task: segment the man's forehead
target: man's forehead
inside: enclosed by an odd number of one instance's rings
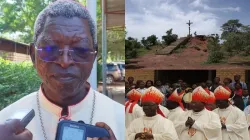
[[[60,17],[48,17],[48,19],[46,21],[44,31],[46,34],[54,32],[68,33],[79,34],[85,33],[86,34],[90,34],[90,30],[89,28],[88,21],[86,19],[82,19],[77,17],[70,18]]]
[[[51,16],[47,17],[46,21],[45,26],[52,25],[68,26],[70,25],[71,26],[78,26],[82,27],[87,25],[85,24],[89,22],[88,21],[87,19],[83,19],[78,17],[75,17],[69,18],[61,16],[55,17],[49,17]]]
[[[91,39],[90,31],[87,19],[82,19],[77,17],[69,18],[68,18],[60,16],[58,17],[48,17],[46,20],[45,26],[44,27],[44,31],[41,39],[44,40],[60,40],[64,38],[65,37],[71,37],[71,39],[76,38],[74,39],[80,40],[84,39],[87,40]],[[69,39],[68,41],[70,41]]]

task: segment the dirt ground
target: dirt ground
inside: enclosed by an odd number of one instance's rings
[[[206,42],[193,39],[185,46],[189,46],[188,47],[175,51],[175,53],[168,55],[155,55],[153,51],[155,51],[154,49],[150,52],[142,56],[135,59],[130,59],[130,64],[126,64],[126,69],[152,69],[163,70],[172,69],[170,70],[177,69],[188,69],[193,70],[198,69],[202,70],[203,69],[250,69],[250,62],[245,60],[238,57],[233,57],[229,59],[226,63],[212,64],[207,64],[203,63],[207,60],[208,54],[206,44]]]

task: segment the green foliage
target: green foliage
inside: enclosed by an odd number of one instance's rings
[[[145,38],[144,36],[141,41],[141,44],[144,46],[148,46],[149,43],[148,42]]]
[[[219,36],[215,36],[210,38],[209,37],[207,47],[209,51],[220,51],[221,48],[219,42]]]
[[[211,53],[210,51],[208,58],[207,63],[220,63],[223,58],[224,58],[224,54],[222,52],[218,51],[212,51]]]
[[[99,63],[97,63],[97,82],[102,81],[102,65]]]
[[[227,37],[226,38],[226,42],[225,40],[224,45],[225,47],[227,52],[231,52],[230,53],[234,51],[239,52],[244,50],[243,43],[244,43],[242,39],[242,34],[238,33],[228,33]]]
[[[150,35],[152,36],[148,36],[146,40],[145,37],[142,38],[141,43],[147,50],[151,50],[151,47],[158,44],[158,39],[157,41],[158,37],[157,39],[156,35]]]
[[[150,46],[153,46],[157,44],[157,39],[159,39],[155,36],[157,35],[152,35],[148,37],[147,38],[148,43],[149,41]]]
[[[4,0],[0,2],[0,7],[3,7],[0,12],[2,12],[2,14],[0,18],[0,32],[3,33],[9,32],[10,33],[15,33],[20,32],[22,33],[19,37],[23,42],[28,43],[32,42],[32,38],[34,33],[33,29],[35,20],[39,12],[46,7],[51,0],[24,0],[26,1],[18,0],[12,0],[12,2],[11,2],[7,0]]]
[[[243,26],[239,21],[238,19],[231,19],[233,20],[229,20],[221,26],[223,32],[222,33],[221,37],[222,39],[226,39],[229,33],[236,33],[240,32],[240,28]]]
[[[250,55],[250,45],[249,45],[245,47],[244,50],[245,54],[244,55],[246,56]]]
[[[207,47],[209,51],[209,53],[207,63],[217,63],[221,62],[221,61],[224,57],[224,56],[223,52],[220,51],[221,49],[219,42],[219,37],[217,36],[210,38],[208,41]]]
[[[54,0],[11,0],[12,2],[7,1],[9,0],[3,0],[1,1],[0,2],[0,7],[3,7],[3,9],[0,9],[0,14],[2,11],[2,15],[0,15],[0,33],[3,34],[9,33],[10,34],[15,33],[19,33],[17,40],[28,44],[32,42],[32,40],[34,33],[33,29],[36,18],[41,11],[51,2],[56,1]],[[107,52],[111,52],[109,54],[112,59],[117,60],[115,59],[120,59],[124,60],[125,58],[124,53],[125,55],[124,42],[125,37],[125,33],[124,31],[120,31],[108,30],[107,33]],[[98,24],[97,30],[97,34],[99,50],[99,57],[102,51],[102,45],[101,47],[102,41],[102,35],[101,24]],[[101,23],[101,0],[97,0],[97,23]],[[85,7],[86,5],[86,0],[74,0],[82,3]],[[13,39],[14,38],[8,37],[9,39]]]
[[[180,47],[181,49],[186,48],[186,45],[180,45]]]
[[[1,100],[0,101],[0,110],[19,99],[26,95],[35,91],[38,90],[41,82],[40,78],[38,77],[34,68],[31,62],[27,62],[17,63],[6,60],[0,58],[0,76],[1,74],[0,81],[0,96]]]
[[[221,38],[224,40],[225,40],[223,44],[225,51],[229,53],[230,56],[232,56],[236,54],[240,54],[249,55],[250,37],[250,27],[249,25],[247,26],[240,23],[239,20],[229,20],[227,23],[223,24],[222,29],[223,33]]]
[[[172,30],[174,29],[171,29],[167,31],[166,34],[168,35],[162,36],[162,41],[163,39],[166,45],[170,45],[170,44],[178,39],[178,35],[174,34],[172,34]]]
[[[125,53],[126,59],[134,58],[138,56],[138,49],[142,48],[143,47],[138,40],[131,37],[128,37],[125,41]]]
[[[125,60],[125,47],[124,49],[125,43],[125,31],[123,30],[118,31],[116,30],[107,30],[107,47],[108,57],[115,61]],[[98,25],[98,31],[97,35],[98,43],[98,51],[99,49],[98,55],[101,56],[102,50],[102,30],[101,25]]]

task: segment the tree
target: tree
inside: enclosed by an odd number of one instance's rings
[[[19,36],[20,40],[25,43],[29,43],[33,41],[32,40],[34,33],[33,29],[34,25],[34,23],[38,14],[51,2],[55,1],[57,0],[13,0],[11,1],[7,0],[4,0],[0,1],[0,7],[2,7],[0,19],[0,33],[21,33]],[[97,18],[99,22],[101,18],[101,13],[100,0],[98,0],[97,3]],[[84,5],[86,5],[86,0],[74,0],[80,2]]]
[[[28,43],[32,42],[32,38],[34,33],[33,29],[35,20],[39,12],[47,6],[51,0],[27,0],[23,1],[19,0],[12,0],[12,2],[6,1],[6,0],[0,2],[0,7],[3,7],[2,11],[2,15],[0,19],[0,32],[3,33],[22,33],[18,36],[23,42]]]
[[[240,28],[243,26],[239,21],[238,19],[231,19],[233,20],[229,20],[221,26],[223,32],[222,33],[221,37],[222,39],[226,39],[229,33],[238,33],[240,32]]]
[[[173,28],[172,30],[172,28],[170,29],[165,33],[168,35],[162,36],[162,40],[164,40],[165,44],[168,45],[169,45],[173,42],[177,40],[178,36],[179,35],[173,34],[172,33]]]
[[[4,0],[0,0],[0,7],[2,7],[2,9],[0,9],[0,22],[0,33],[5,35],[6,34],[20,33],[18,36],[17,40],[28,44],[33,41],[34,30],[33,32],[34,23],[38,14],[51,2],[56,1],[54,0]],[[111,30],[107,31],[107,46],[109,52],[111,52],[110,55],[118,55],[118,57],[120,57],[124,58],[124,55],[125,51],[124,46],[125,32],[123,31],[114,31]],[[101,27],[101,5],[100,7],[101,0],[97,0],[97,34],[99,50],[99,55],[101,52],[101,36],[102,32]],[[76,0],[74,1],[78,1],[84,5],[86,5],[86,0]],[[13,39],[12,37],[8,37],[6,38]]]
[[[225,48],[225,49],[229,54],[231,56],[235,54],[240,54],[240,52],[244,52],[245,54],[249,54],[250,50],[250,40],[249,42],[250,34],[250,27],[242,24],[238,21],[240,20],[229,20],[228,22],[222,25],[222,29],[223,31],[222,36],[221,38],[225,40],[223,44],[223,45]]]
[[[142,38],[141,42],[144,47],[146,47],[148,44],[147,39],[146,41],[145,37],[142,37]]]
[[[148,37],[147,36],[147,40],[151,47],[152,46],[153,46],[157,44],[157,39],[159,39],[155,36],[157,35],[152,35]]]
[[[224,57],[224,56],[223,52],[220,51],[221,49],[219,42],[219,36],[217,35],[212,36],[211,38],[209,38],[208,42],[207,47],[209,51],[208,60],[207,58],[207,63],[219,63]]]
[[[127,37],[129,38],[125,39],[125,51],[126,55],[125,53],[126,59],[134,58],[137,57],[138,51],[137,53],[137,49],[142,48],[142,47],[141,43],[137,41],[138,40],[131,37]]]

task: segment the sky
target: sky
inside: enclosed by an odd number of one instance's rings
[[[188,35],[188,25],[186,24],[189,20],[194,23],[191,26],[191,34],[197,33],[197,35],[222,34],[221,26],[229,20],[232,19],[239,19],[242,24],[246,25],[250,25],[250,0],[126,0],[126,12],[125,16],[126,24],[127,37],[132,37],[136,38],[140,40],[142,37],[146,37],[155,34],[161,41],[161,37],[166,34],[166,31],[172,28],[173,29],[173,33],[178,35],[179,37],[183,37]]]

